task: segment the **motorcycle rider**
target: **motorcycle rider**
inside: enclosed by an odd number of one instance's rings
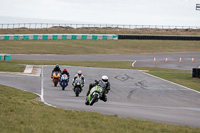
[[[63,74],[65,74],[69,77],[67,78],[70,78],[69,71],[68,73],[67,69],[63,69],[62,73],[61,73],[60,77],[62,77]],[[69,80],[68,81],[69,83]]]
[[[106,93],[107,95],[110,90],[110,82],[108,81],[108,77],[105,75],[103,75],[101,80],[98,81],[96,80],[95,79],[95,83],[91,83],[89,86],[89,89],[87,93],[87,97],[89,94],[91,89],[95,86],[99,84],[100,82],[104,84],[106,87],[104,88],[105,90],[101,98],[99,98],[105,102],[107,101],[107,98]]]
[[[56,64],[56,65],[52,71],[51,78],[52,78],[54,72],[58,72],[61,73],[61,70],[58,64]]]
[[[82,71],[79,70],[75,76],[74,77],[73,81],[72,82],[73,87],[74,86],[74,82],[75,82],[77,78],[80,78],[82,82],[83,86],[82,84],[81,90],[82,92],[82,87],[84,87],[84,81],[85,83],[84,74],[83,76]],[[73,88],[74,91],[74,87]]]

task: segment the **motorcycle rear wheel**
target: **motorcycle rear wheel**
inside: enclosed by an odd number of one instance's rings
[[[58,83],[58,79],[54,79],[54,86],[56,87]]]

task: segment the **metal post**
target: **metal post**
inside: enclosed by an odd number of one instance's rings
[[[73,29],[72,24],[70,24],[71,32]]]

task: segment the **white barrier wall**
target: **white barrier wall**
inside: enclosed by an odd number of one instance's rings
[[[12,34],[10,35],[0,35],[0,40],[49,40],[53,39],[54,40],[61,39],[63,40],[68,39],[77,40],[75,39],[90,40],[118,40],[118,35],[108,34]]]

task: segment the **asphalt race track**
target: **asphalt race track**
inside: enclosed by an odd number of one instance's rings
[[[185,125],[193,127],[200,127],[200,93],[189,89],[152,76],[137,70],[121,69],[96,68],[88,67],[61,67],[62,69],[67,68],[71,76],[69,85],[64,92],[60,86],[54,87],[52,82],[50,76],[53,66],[41,66],[42,71],[41,76],[34,76],[17,74],[5,73],[0,73],[0,84],[1,84],[32,92],[37,94],[41,96],[45,103],[64,109],[85,111],[98,112],[105,114],[113,115],[117,115],[121,117],[130,117],[139,119],[155,121],[172,124]],[[108,95],[108,101],[106,102],[100,101],[92,106],[87,106],[84,104],[89,84],[96,79],[100,79],[105,73],[108,77],[111,84],[111,90]],[[72,78],[78,70],[82,70],[85,77],[86,81],[83,92],[79,95],[81,96],[77,98],[72,90]]]
[[[134,61],[132,62],[136,61],[135,66],[148,67],[155,67],[164,68],[175,69],[192,70],[192,68],[196,68],[196,67],[200,66],[200,52],[189,52],[187,53],[171,53],[151,54],[134,54],[114,55],[53,55],[39,54],[35,55],[29,54],[12,54],[12,59],[16,59],[33,60],[54,60],[73,61]],[[168,61],[167,64],[165,61],[167,57]],[[153,62],[155,56],[156,60],[156,62]],[[181,57],[182,62],[179,62],[180,58]],[[192,62],[192,58],[194,58],[194,62]]]

